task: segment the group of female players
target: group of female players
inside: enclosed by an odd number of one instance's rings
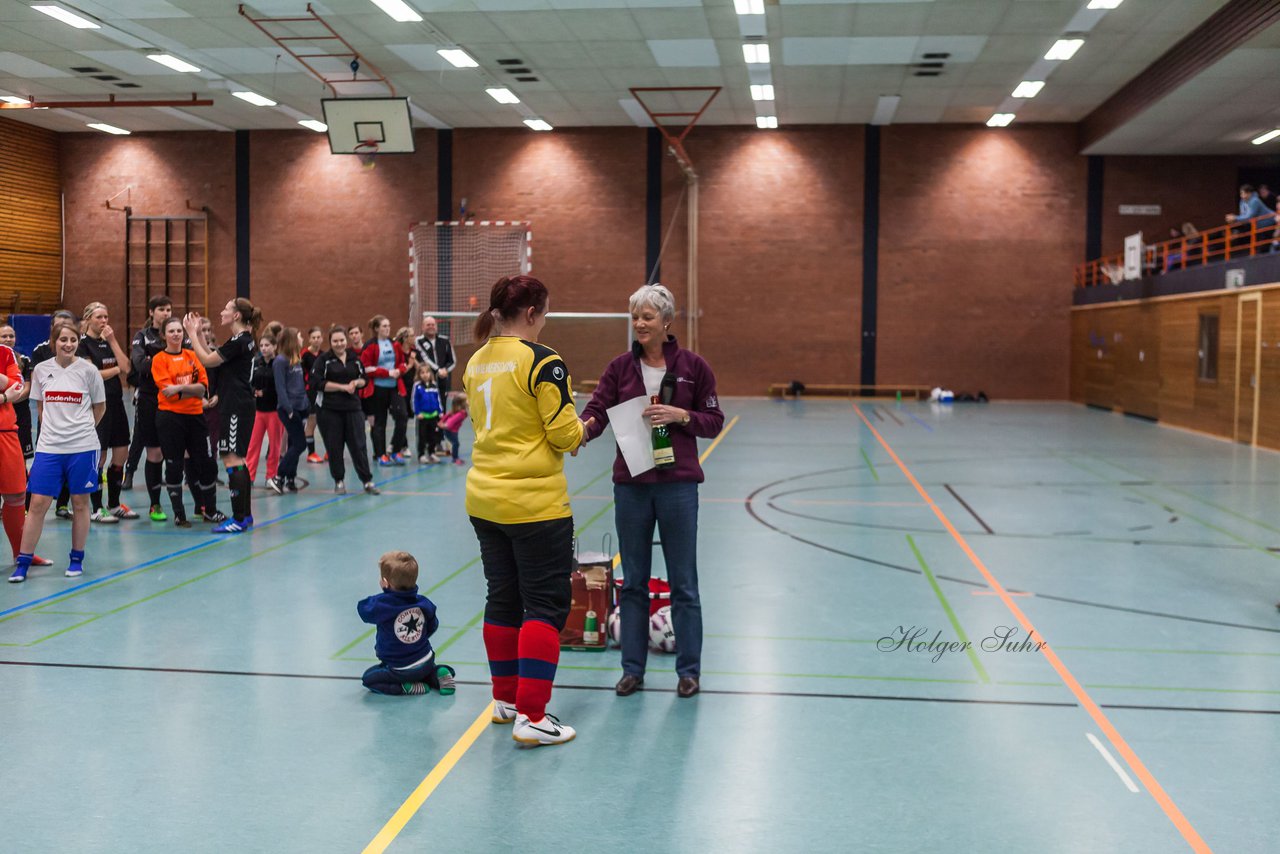
[[[55,313],[48,341],[37,345],[30,358],[16,353],[14,328],[0,325],[0,513],[16,562],[9,582],[24,582],[31,567],[53,564],[34,553],[50,505],[72,522],[72,544],[66,576],[81,575],[89,523],[113,524],[140,515],[121,501],[121,489],[132,489],[133,472],[142,461],[151,521],[169,521],[161,501],[162,488],[167,491],[174,524],[189,529],[194,518],[214,524],[213,533],[234,534],[252,529],[251,489],[264,437],[270,442],[266,484],[278,494],[299,490],[298,464],[305,448],[309,462],[328,462],[337,493],[345,493],[345,446],[365,492],[378,494],[365,441],[366,419],[374,426],[375,459],[400,461],[408,445],[404,433],[404,376],[412,365],[398,343],[387,349],[390,323],[380,315],[371,322],[372,341],[365,347],[359,326],[308,330],[306,343],[298,329],[273,322],[263,329],[261,311],[245,298],[230,300],[219,317],[231,335],[217,347],[209,320],[194,312],[175,318],[171,298],[161,295],[149,300],[147,325],[136,333],[126,353],[110,324],[107,306],[90,303],[79,319],[66,310]],[[215,453],[224,467],[230,495],[230,516],[217,509],[218,466]],[[124,397],[124,379],[136,390],[132,443]],[[394,414],[397,427],[390,446],[384,438],[387,413]],[[38,438],[33,442],[29,401],[35,401],[39,420]],[[331,454],[317,455],[314,434],[317,424]],[[183,478],[195,504],[189,517],[184,501]],[[380,354],[388,349],[394,354],[389,364]]]

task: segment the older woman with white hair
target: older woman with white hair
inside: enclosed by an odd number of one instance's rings
[[[702,622],[697,573],[698,484],[705,480],[698,457],[697,438],[713,438],[721,431],[725,419],[717,400],[715,376],[705,359],[681,347],[668,332],[676,311],[671,291],[657,284],[640,287],[629,299],[635,341],[630,352],[618,356],[606,367],[593,396],[580,417],[587,423],[587,439],[598,436],[608,422],[607,409],[640,396],[651,402],[642,414],[651,427],[666,427],[675,462],[632,476],[620,450],[614,464],[615,521],[624,576],[621,598],[621,628],[623,675],[614,689],[619,696],[631,695],[643,687],[648,647],[649,589],[654,527],[658,528],[671,589],[671,608],[677,647],[678,697],[689,698],[699,692]]]

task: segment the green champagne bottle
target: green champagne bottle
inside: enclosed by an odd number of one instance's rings
[[[652,448],[655,467],[660,470],[675,467],[675,456],[667,424],[652,427]],[[651,397],[651,404],[658,404],[658,398],[656,395]]]

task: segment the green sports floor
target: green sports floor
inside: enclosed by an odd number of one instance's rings
[[[699,553],[706,635],[701,696],[677,699],[672,657],[653,654],[645,692],[617,699],[618,651],[563,653],[551,709],[579,732],[571,745],[525,750],[487,719],[487,673],[480,629],[484,584],[463,503],[465,467],[420,465],[380,470],[382,496],[334,496],[324,466],[307,466],[316,484],[294,497],[255,493],[256,530],[232,539],[142,521],[92,529],[83,578],[62,577],[70,525],[50,519],[39,552],[59,561],[21,585],[0,585],[0,852],[580,852],[648,849],[669,852],[1275,852],[1280,718],[1280,455],[1067,404],[956,404],[725,400],[731,426],[713,448],[706,442]],[[392,547],[414,551],[423,567],[420,587],[439,605],[438,657],[459,670],[456,696],[381,697],[363,691],[358,676],[373,660],[371,631],[356,618],[355,602],[377,590],[376,556]],[[566,464],[577,525],[588,548],[612,530],[611,443],[597,442]]]

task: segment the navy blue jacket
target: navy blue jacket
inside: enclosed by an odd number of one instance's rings
[[[388,590],[360,601],[357,605],[358,613],[363,622],[376,624],[375,654],[385,664],[394,668],[405,668],[423,662],[434,654],[429,639],[439,626],[435,604],[417,592],[415,585],[411,590]]]

